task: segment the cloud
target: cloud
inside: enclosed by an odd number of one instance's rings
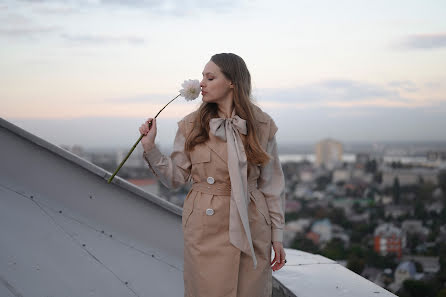
[[[260,101],[271,101],[284,104],[289,103],[298,104],[302,107],[315,105],[336,104],[346,105],[365,104],[368,102],[374,102],[379,104],[379,100],[384,105],[384,101],[394,102],[400,104],[409,104],[410,100],[401,96],[399,91],[396,86],[390,87],[358,81],[348,80],[327,80],[319,82],[288,89],[270,89],[256,90],[255,93],[260,95],[255,97]],[[398,88],[403,84],[399,83]]]
[[[129,36],[125,35],[121,36],[111,36],[96,34],[98,35],[81,35],[61,34],[60,37],[66,41],[77,44],[92,44],[96,45],[117,44],[121,44],[126,43],[132,45],[142,45],[146,43],[146,41],[144,38],[136,36]]]
[[[204,10],[220,14],[227,13],[237,8],[240,4],[235,0],[218,0],[209,2],[197,0],[174,0],[170,1],[158,0],[74,0],[67,4],[67,2],[63,0],[21,0],[21,2],[25,2],[32,3],[38,6],[40,11],[46,13],[72,13],[80,10],[74,8],[103,8],[112,7],[133,9],[142,10],[140,9],[159,14],[178,16],[194,15],[199,10],[202,14]],[[66,7],[66,5],[71,5],[70,8],[54,8],[54,5],[59,6]]]
[[[44,6],[34,9],[35,12],[50,15],[72,15],[78,13],[80,13],[80,9],[70,6],[67,4],[58,4],[51,6]]]
[[[0,29],[0,36],[16,38],[27,37],[32,37],[36,35],[46,34],[54,32],[59,29],[55,26],[42,26],[38,24],[31,19],[20,14],[16,13],[9,13],[5,15],[0,15],[0,23],[5,24]]]
[[[411,81],[407,80],[402,80],[404,81],[393,81],[388,84],[389,86],[409,92],[414,92],[418,91],[418,89],[415,83]]]
[[[23,27],[18,27],[0,28],[0,36],[13,37],[19,37],[17,38],[26,37],[31,37],[37,35],[51,33],[57,30],[57,27],[52,26],[52,27],[43,27],[38,26],[34,27],[28,26],[21,26]]]
[[[158,7],[163,5],[164,1],[160,0],[102,0],[97,2],[101,3],[99,4],[108,5],[119,5],[133,7]]]
[[[402,41],[399,47],[406,49],[425,49],[446,48],[446,33],[435,33],[433,34],[416,34],[408,36]]]

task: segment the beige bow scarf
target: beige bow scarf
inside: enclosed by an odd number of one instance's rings
[[[229,228],[229,232],[230,242],[239,249],[247,254],[251,254],[253,259],[254,267],[256,269],[257,263],[252,242],[247,210],[250,200],[248,197],[247,172],[247,159],[242,140],[239,133],[246,135],[247,131],[246,120],[242,119],[236,115],[234,110],[231,118],[214,118],[210,120],[210,132],[216,136],[227,142],[228,162],[228,167],[231,183],[230,217]],[[243,234],[243,228],[246,235]]]

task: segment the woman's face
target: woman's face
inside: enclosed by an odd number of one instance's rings
[[[204,102],[213,103],[221,103],[227,100],[231,100],[233,95],[233,86],[231,82],[224,75],[219,68],[214,62],[210,61],[205,65],[203,72],[203,78],[200,84],[202,92],[202,97]]]

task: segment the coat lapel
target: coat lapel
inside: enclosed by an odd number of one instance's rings
[[[205,143],[208,148],[214,152],[215,152],[226,164],[228,160],[227,153],[227,143],[214,135],[211,133],[209,133],[209,139]],[[189,125],[189,131],[191,131],[194,125],[195,117],[191,117],[188,119]]]
[[[206,143],[209,148],[213,151],[226,163],[228,162],[227,149],[227,143],[214,135],[211,133],[209,133],[209,139]]]

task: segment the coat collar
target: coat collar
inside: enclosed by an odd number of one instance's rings
[[[211,133],[209,133],[209,140],[205,144],[213,151],[226,163],[228,162],[227,147],[226,142],[217,137]],[[269,119],[267,115],[258,107],[254,105],[253,112],[257,121],[263,124],[267,124]],[[196,117],[199,112],[195,111],[188,117],[188,123],[194,123]],[[264,125],[261,126],[265,127]],[[233,113],[234,114],[235,110]]]

